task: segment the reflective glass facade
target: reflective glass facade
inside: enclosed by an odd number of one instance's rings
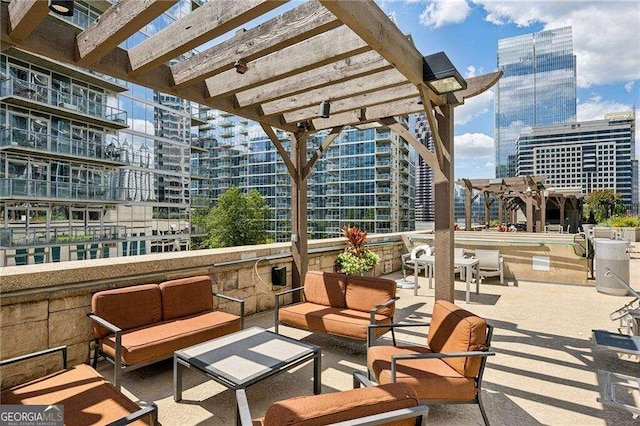
[[[533,126],[572,122],[576,121],[576,64],[573,48],[571,27],[564,27],[516,37],[498,40],[497,68],[504,72],[496,87],[495,108],[496,177],[516,176],[516,159],[515,144],[520,132],[527,131]]]

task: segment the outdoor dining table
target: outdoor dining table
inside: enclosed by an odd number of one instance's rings
[[[475,276],[476,290],[476,294],[479,294],[479,259],[463,257],[456,257],[454,260],[454,266],[466,269],[465,270],[466,284],[466,296],[465,300],[467,304],[470,302],[470,288],[472,276]],[[425,275],[428,279],[430,290],[432,287],[432,282],[435,259],[434,255],[425,255],[415,259],[414,270],[414,275],[417,281],[419,267],[422,266],[425,268]],[[417,284],[414,288],[414,295],[418,295],[418,287]]]

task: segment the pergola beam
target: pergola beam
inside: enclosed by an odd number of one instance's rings
[[[392,69],[369,76],[365,76],[329,86],[311,90],[296,95],[262,104],[261,107],[263,114],[268,115],[278,114],[318,104],[324,100],[333,100],[344,99],[385,88],[396,86],[406,82],[405,76]]]
[[[407,98],[413,98],[417,96],[417,90],[413,84],[408,83],[403,85],[364,94],[336,100],[331,99],[331,113],[337,113],[364,108],[375,105]],[[320,109],[317,104],[312,106],[285,113],[283,115],[285,122],[292,123],[319,117],[320,115]]]
[[[392,69],[391,65],[374,51],[370,51],[328,64],[321,67],[266,84],[247,90],[239,92],[235,94],[237,104],[241,107],[263,103],[271,100],[278,99],[359,77],[373,74],[382,71]]]
[[[96,61],[158,16],[178,2],[178,0],[121,0],[113,5],[86,29],[78,35],[76,40],[78,51],[77,64],[83,66]]]
[[[319,67],[370,50],[367,45],[344,25],[281,50],[248,63],[249,70],[241,76],[233,69],[222,72],[205,80],[210,98],[218,99],[245,90]]]
[[[254,28],[244,31],[240,31],[233,37],[196,55],[182,60],[171,67],[176,86],[180,87],[212,76],[222,71],[231,69],[236,60],[241,59],[248,63],[258,58],[272,53],[337,27],[341,24],[334,15],[315,1],[310,1],[265,22]]]
[[[273,143],[284,162],[292,179],[294,179],[297,174],[297,170],[287,152],[281,143],[277,135],[269,125],[264,123],[260,122],[261,127],[265,133]]]
[[[9,29],[8,29],[10,36],[18,40],[24,40],[42,23],[49,13],[48,2],[36,0],[24,0],[20,1],[13,1],[8,5]]]
[[[129,51],[132,75],[139,75],[209,41],[247,23],[257,17],[286,3],[287,0],[234,0],[233,2],[221,1],[211,1],[203,5],[152,36],[133,47]]]
[[[320,146],[316,150],[311,159],[308,161],[303,170],[302,177],[304,180],[308,177],[317,161],[318,161],[326,150],[330,145],[340,134],[344,127],[345,126],[340,126],[333,128],[330,132],[325,138]]]

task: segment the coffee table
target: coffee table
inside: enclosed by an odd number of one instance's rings
[[[175,401],[182,400],[182,375],[185,368],[192,369],[233,390],[246,388],[269,377],[286,371],[296,366],[313,359],[314,363],[314,394],[321,394],[321,347],[306,343],[257,327],[252,327],[174,352],[174,371],[173,384]]]

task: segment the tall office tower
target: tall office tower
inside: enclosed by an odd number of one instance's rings
[[[496,86],[495,107],[496,177],[516,176],[516,160],[515,143],[520,133],[536,126],[572,122],[576,121],[576,62],[573,50],[571,27],[565,27],[499,40],[498,44],[497,67],[504,73]]]
[[[414,230],[412,203],[414,195],[413,164],[409,163],[409,144],[383,126],[361,130],[353,128],[345,129],[316,164],[308,179],[308,230],[311,238],[339,237],[341,227],[346,223],[357,224],[372,233],[396,232]],[[194,200],[214,201],[231,186],[259,190],[273,212],[269,232],[275,242],[290,241],[291,223],[291,180],[285,165],[272,143],[257,124],[214,110],[205,110],[203,116],[209,120],[200,127],[198,142],[204,150],[195,154],[192,163],[199,171],[201,178],[191,182]],[[309,159],[323,140],[326,133],[309,137],[307,142]],[[285,150],[290,151],[291,143],[288,133],[277,131],[277,135]]]
[[[190,129],[192,121],[190,104],[182,99],[54,61],[12,48],[0,54],[0,215],[2,222],[0,232],[0,265],[10,265],[141,254],[153,251],[187,249],[189,242],[190,200]],[[107,1],[75,1],[73,17],[50,14],[48,19],[63,19],[81,32],[112,4]],[[200,1],[181,0],[141,32],[135,34],[124,44],[129,48],[175,20]]]
[[[431,222],[435,221],[434,175],[432,168],[428,166],[420,156],[417,156],[416,174],[415,217],[416,222]],[[415,123],[415,134],[417,139],[432,152],[434,152],[434,146],[429,126],[425,115],[421,113],[416,116]]]
[[[537,126],[527,132],[523,132],[517,141],[518,175],[546,175],[545,186],[560,188],[581,188],[581,192],[586,194],[594,190],[611,189],[620,194],[623,202],[630,209],[637,205],[637,181],[634,177],[633,169],[638,167],[634,159],[635,151],[635,118],[633,112],[606,114],[604,119],[600,120],[545,126]]]

